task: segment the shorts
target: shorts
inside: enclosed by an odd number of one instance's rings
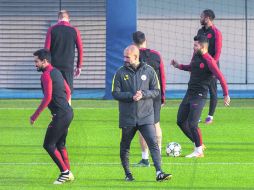
[[[65,79],[71,90],[71,93],[73,93],[73,72],[71,72],[61,71],[63,78]]]

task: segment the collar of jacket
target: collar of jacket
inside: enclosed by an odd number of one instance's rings
[[[213,28],[215,26],[213,25],[212,25],[207,28],[204,26],[202,27],[204,31],[208,31],[208,30]]]
[[[143,65],[147,64],[141,61],[138,67],[136,68],[138,69],[135,69],[128,64],[128,66],[125,62],[124,67],[126,68],[134,72],[135,72],[142,68],[143,67],[145,66]]]

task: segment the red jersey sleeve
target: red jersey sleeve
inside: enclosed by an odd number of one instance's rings
[[[190,65],[179,64],[179,67],[177,67],[181,70],[187,71],[191,71],[191,65],[189,64]]]
[[[50,77],[50,73],[48,72],[44,72],[41,78],[41,80],[43,88],[44,97],[41,102],[39,106],[35,112],[31,117],[31,120],[35,121],[43,110],[47,107],[50,102],[52,98],[52,81]]]
[[[221,54],[222,44],[222,35],[220,31],[216,28],[215,29],[215,52],[214,59],[216,60],[216,64],[218,62]]]
[[[51,44],[51,35],[52,27],[50,27],[47,32],[45,41],[44,48],[50,50]]]
[[[161,95],[162,103],[165,103],[166,95],[165,97],[166,92],[165,94],[166,90],[166,78],[164,64],[162,58],[160,64],[160,69],[161,85]]]
[[[78,52],[77,68],[81,68],[82,67],[83,59],[83,48],[82,39],[80,33],[80,32],[76,27],[75,29],[77,34],[76,45]]]
[[[211,72],[217,77],[220,82],[221,86],[223,90],[223,95],[226,96],[228,95],[228,89],[226,81],[222,73],[218,67],[217,64],[216,60],[210,55],[211,54],[206,53],[202,55],[204,56],[203,57],[207,62],[208,66]]]
[[[187,65],[181,64],[180,63],[178,69],[186,71],[191,71],[191,63],[189,64]],[[192,63],[193,58],[195,54],[194,52],[191,59],[191,61]]]

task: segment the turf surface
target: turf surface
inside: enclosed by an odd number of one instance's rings
[[[52,183],[60,173],[42,147],[45,132],[51,116],[48,111],[44,111],[32,128],[29,123],[29,117],[39,103],[39,100],[0,100],[0,166],[1,170],[0,183],[0,189],[6,190],[11,189],[22,189],[27,190],[36,189],[205,189],[229,189],[254,189],[254,119],[254,99],[245,99],[243,100],[233,100],[230,108],[224,108],[220,100],[216,113],[214,124],[208,125],[200,124],[204,142],[207,147],[204,158],[196,159],[187,159],[183,156],[190,153],[193,149],[192,145],[176,126],[176,115],[180,100],[168,100],[166,106],[162,109],[161,118],[161,124],[163,132],[163,144],[162,159],[164,171],[172,173],[173,177],[171,181],[159,183],[155,181],[155,172],[153,166],[149,168],[130,167],[136,180],[135,182],[124,182],[124,174],[120,164],[119,153],[120,131],[118,127],[118,113],[117,102],[113,101],[93,100],[73,100],[75,118],[71,125],[67,141],[72,170],[76,178],[74,182],[55,187]],[[165,147],[167,143],[172,141],[178,142],[182,145],[182,157],[170,158],[165,155]],[[137,135],[132,143],[131,149],[130,162],[135,163],[140,160],[140,150]],[[206,107],[201,118],[204,120],[207,113]]]

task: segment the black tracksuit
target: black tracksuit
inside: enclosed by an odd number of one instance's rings
[[[77,68],[81,68],[82,67],[83,55],[82,39],[81,38],[80,31],[76,28],[70,25],[70,23],[65,21],[61,21],[56,24],[50,27],[47,32],[45,43],[44,47],[49,50],[50,50],[52,59],[52,65],[61,71],[61,72],[71,89],[72,92],[73,90],[73,73],[75,53],[75,47],[77,47],[78,58],[77,61]]]
[[[115,99],[119,101],[119,127],[122,128],[122,137],[120,147],[120,156],[122,164],[126,175],[130,173],[129,166],[129,155],[130,145],[133,138],[138,129],[142,135],[147,143],[153,159],[156,171],[161,171],[161,157],[155,134],[154,124],[154,120],[153,99],[159,95],[160,87],[156,74],[153,68],[141,62],[139,66],[135,71],[131,66],[125,65],[120,68],[116,73],[113,80],[112,87],[112,94]],[[133,97],[139,89],[141,90],[143,95],[142,99],[138,101],[134,101]]]
[[[47,131],[45,137],[43,146],[53,160],[57,165],[61,172],[66,171],[64,170],[70,169],[70,166],[67,151],[65,145],[69,126],[73,118],[73,112],[71,107],[68,102],[70,95],[70,89],[59,70],[53,67],[49,64],[43,71],[43,73],[41,76],[41,84],[44,96],[44,97],[40,105],[35,112],[31,117],[31,120],[35,121],[43,110],[48,106],[48,107],[51,112],[52,116],[52,120],[48,126]]]
[[[222,46],[222,36],[220,31],[213,25],[212,26],[206,29],[207,28],[203,27],[200,29],[198,31],[197,35],[204,35],[208,38],[209,42],[209,44],[208,53],[214,58],[217,63],[218,67],[219,65],[219,60],[221,52]],[[208,115],[212,116],[214,115],[217,104],[217,80],[215,76],[213,76],[209,86],[210,102],[209,111]]]
[[[221,84],[223,90],[224,96],[228,95],[228,90],[226,82],[214,59],[207,53],[203,55],[196,53],[193,57],[189,65],[179,65],[179,69],[187,71],[191,71],[190,79],[188,84],[188,88],[185,96],[179,107],[177,118],[177,124],[188,138],[193,142],[194,142],[196,147],[202,146],[202,137],[200,129],[198,127],[198,122],[202,112],[207,96],[209,86],[214,74],[218,78]]]
[[[154,120],[155,124],[159,122],[160,120],[161,103],[162,104],[166,103],[165,102],[166,96],[165,98],[166,86],[166,78],[165,73],[164,64],[159,52],[158,52],[154,50],[143,48],[140,49],[140,61],[143,62],[144,62],[152,67],[155,71],[159,80],[161,88],[160,95],[155,98],[153,103],[154,111]]]

